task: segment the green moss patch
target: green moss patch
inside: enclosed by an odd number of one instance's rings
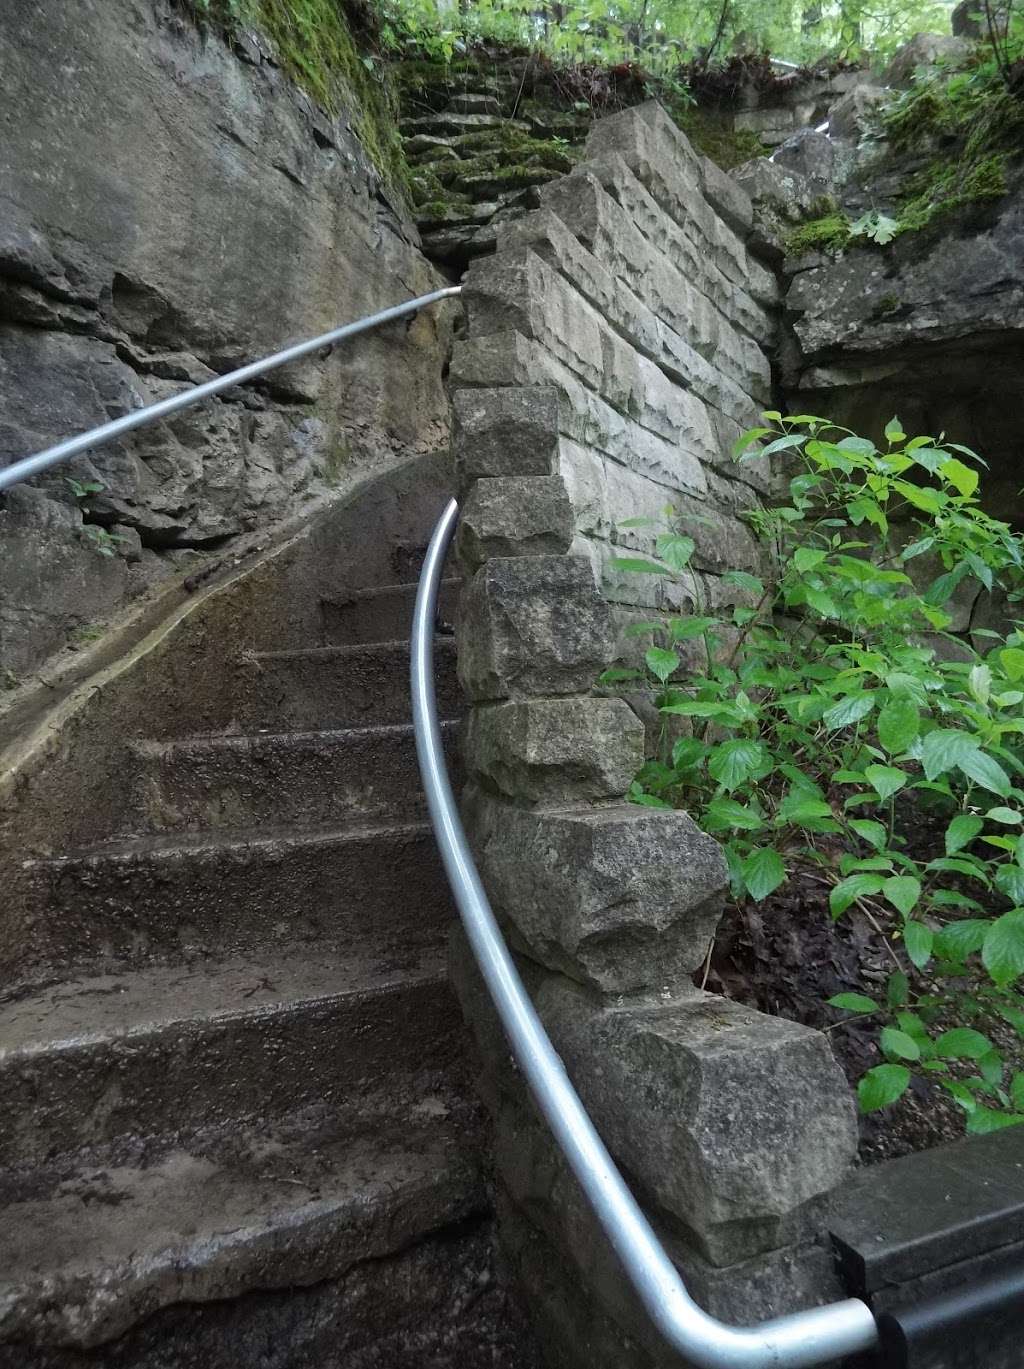
[[[282,68],[332,117],[344,110],[350,117],[362,145],[386,182],[404,197],[408,186],[408,173],[398,126],[398,98],[388,79],[388,68],[367,51],[360,51],[343,0],[186,0],[186,7],[202,23],[214,26],[229,37],[244,27],[254,27],[268,38]]]
[[[850,242],[851,234],[851,226],[849,218],[843,213],[836,211],[804,222],[789,236],[787,245],[790,252],[797,255],[814,251],[835,252],[844,250]]]

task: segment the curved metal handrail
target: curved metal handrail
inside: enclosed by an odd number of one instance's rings
[[[411,659],[412,708],[418,759],[432,823],[447,876],[473,951],[517,1061],[556,1140],[647,1312],[669,1344],[697,1369],[801,1369],[878,1348],[878,1331],[874,1316],[863,1301],[852,1299],[773,1320],[751,1328],[730,1327],[711,1317],[696,1304],[625,1183],[589,1117],[525,989],[490,906],[459,817],[446,766],[436,706],[433,665],[434,628],[442,569],[459,514],[455,500],[449,503],[433,533],[419,581],[413,620]]]
[[[412,314],[433,303],[463,293],[460,285],[440,289],[348,324],[308,340],[294,344],[278,352],[99,426],[48,448],[0,470],[0,492],[74,456],[104,444],[133,430],[148,425],[279,367],[351,337]]]

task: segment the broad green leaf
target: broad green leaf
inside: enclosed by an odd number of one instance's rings
[[[911,698],[897,698],[889,701],[880,711],[877,724],[879,740],[886,751],[893,755],[901,753],[911,746],[919,732],[920,718],[919,709]]]
[[[911,920],[906,923],[903,930],[904,940],[908,955],[914,965],[919,969],[923,969],[931,957],[934,937],[932,929],[919,922]]]
[[[968,677],[968,686],[974,698],[983,706],[987,705],[991,694],[991,684],[992,680],[991,671],[987,665],[976,665],[970,671]]]
[[[903,481],[895,481],[892,486],[914,507],[928,514],[939,514],[946,503],[946,497],[939,491],[926,487],[917,486]]]
[[[821,550],[804,547],[800,547],[794,552],[793,561],[796,570],[802,574],[817,567],[826,559],[827,553]]]
[[[775,850],[769,847],[764,847],[755,851],[742,862],[742,869],[747,888],[754,901],[760,902],[776,889],[785,880],[786,872],[781,858]]]
[[[875,698],[874,693],[864,692],[849,695],[841,699],[824,713],[823,720],[829,729],[835,729],[856,723],[869,714],[874,706]]]
[[[892,1008],[904,1006],[907,1002],[909,994],[909,985],[907,975],[901,971],[896,971],[889,975],[887,983],[887,1003]],[[899,1022],[903,1030],[907,1029],[903,1022]]]
[[[921,747],[921,761],[928,779],[933,780],[962,764],[979,746],[979,740],[963,731],[948,729],[937,729],[925,735]]]
[[[763,595],[765,591],[765,586],[762,580],[744,571],[735,570],[724,573],[721,577],[721,581],[749,591],[754,594]]]
[[[604,671],[598,678],[598,684],[602,685],[630,681],[634,681],[643,677],[640,670],[614,667]]]
[[[966,1129],[969,1135],[982,1135],[1024,1123],[1024,1113],[1003,1112],[980,1105],[968,1114]]]
[[[997,1086],[1001,1085],[1004,1065],[1002,1057],[996,1049],[980,1058],[977,1062],[980,1072],[987,1083]]]
[[[935,953],[943,959],[961,963],[971,954],[980,950],[991,922],[986,919],[965,919],[960,921],[950,923],[943,927],[936,937],[934,947]]]
[[[661,683],[665,683],[668,679],[680,665],[680,659],[674,652],[658,647],[652,647],[645,654],[645,660],[649,670]]]
[[[672,763],[674,768],[678,770],[688,769],[698,764],[704,757],[708,749],[705,743],[694,737],[682,737],[677,739],[673,745],[672,754]]]
[[[884,881],[877,875],[869,873],[858,873],[845,878],[833,888],[830,894],[830,908],[833,919],[837,918],[849,908],[856,899],[876,894],[881,891]]]
[[[998,918],[988,929],[982,949],[982,960],[993,981],[1001,987],[1007,986],[1024,973],[1024,908],[1017,908]]]
[[[686,640],[700,636],[709,629],[717,625],[720,620],[709,617],[689,617],[691,618],[669,620],[668,627],[669,634],[673,640]]]
[[[726,797],[719,797],[711,801],[704,812],[703,825],[710,831],[717,831],[731,829],[754,831],[760,830],[764,825],[764,819],[754,810]]]
[[[774,440],[762,449],[761,455],[768,456],[778,452],[803,445],[807,439],[806,434],[790,434]]]
[[[759,742],[742,739],[736,739],[720,744],[711,751],[708,762],[708,770],[712,777],[730,791],[734,790],[758,770],[763,770],[766,757],[764,749]]]
[[[678,534],[667,534],[657,538],[657,548],[658,554],[667,565],[678,571],[683,570],[689,562],[695,548],[694,540],[690,537]]]
[[[1012,787],[1010,780],[1002,766],[990,755],[979,748],[965,755],[958,763],[959,769],[969,778],[982,787],[1002,797],[1008,797]]]
[[[905,441],[906,435],[898,418],[894,416],[886,425],[884,430],[884,434],[888,442],[892,444],[901,443]]]
[[[868,765],[865,770],[865,777],[878,794],[880,799],[884,800],[894,794],[906,784],[908,777],[904,771],[895,767],[876,765]]]
[[[956,488],[960,494],[966,497],[972,496],[977,489],[979,482],[978,473],[967,466],[956,458],[951,458],[940,467],[940,473],[942,477]]]
[[[1017,1111],[1024,1112],[1024,1073],[1018,1072],[1013,1075],[1010,1085],[1009,1091],[1012,1104]]]
[[[887,831],[883,824],[875,821],[864,819],[856,819],[850,821],[849,827],[859,836],[876,850],[881,850],[886,846],[888,839]]]
[[[978,1060],[994,1048],[987,1037],[972,1028],[958,1027],[943,1033],[934,1044],[938,1055],[950,1059],[971,1059]]]
[[[630,802],[643,806],[660,809],[671,809],[672,805],[659,797],[639,788],[636,792],[630,791],[628,797]]]
[[[1002,806],[997,806],[988,810],[985,815],[987,819],[1006,825],[1020,825],[1024,819],[1020,811]]]
[[[1024,869],[1017,863],[1000,865],[994,876],[996,886],[1015,906],[1024,906]]]
[[[789,794],[779,806],[778,815],[779,822],[800,825],[818,822],[824,819],[831,819],[833,815],[831,808],[825,800],[801,790]]]
[[[869,1070],[859,1081],[857,1090],[859,1104],[862,1112],[869,1113],[890,1105],[900,1098],[910,1083],[910,1070],[905,1066],[893,1064],[884,1064]]]
[[[1009,647],[998,652],[1000,663],[1008,678],[1012,681],[1024,679],[1024,649],[1016,647]]]
[[[864,995],[850,992],[845,992],[836,995],[827,1000],[828,1004],[842,1010],[860,1014],[871,1014],[879,1011],[879,1005],[872,999]]]
[[[967,1086],[956,1080],[941,1080],[942,1086],[969,1115],[978,1107],[976,1099]]]
[[[732,448],[733,457],[737,458],[749,447],[763,437],[769,435],[774,430],[766,427],[756,427],[747,430],[737,439]]]
[[[668,574],[666,567],[642,558],[626,558],[612,557],[609,562],[611,568],[622,572],[638,574],[652,574],[664,577]]]
[[[969,845],[982,830],[984,823],[980,817],[970,814],[963,814],[954,818],[947,829],[945,836],[945,849],[948,855],[952,855]]]
[[[910,1035],[896,1028],[886,1027],[881,1031],[880,1044],[883,1052],[888,1056],[914,1061],[920,1059],[921,1053],[920,1045]]]

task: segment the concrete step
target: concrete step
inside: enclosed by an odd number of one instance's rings
[[[393,952],[440,945],[452,918],[450,896],[430,829],[424,822],[335,825],[324,828],[270,828],[141,836],[63,856],[27,862],[21,871],[23,911],[18,963],[8,965],[7,983],[78,973],[98,973],[158,964],[307,946],[328,953],[359,945],[364,937]]]
[[[378,588],[354,590],[349,594],[338,593],[321,598],[322,628],[327,644],[354,644],[407,639],[410,635],[417,584],[410,583],[396,586],[385,585]],[[461,583],[457,577],[442,581],[439,599],[439,615],[443,622],[454,623]]]
[[[303,825],[387,817],[398,819],[422,818],[426,811],[411,724],[392,724],[374,727],[297,733],[202,737],[170,742],[140,741],[131,745],[138,767],[134,820],[147,830],[239,828],[268,823]],[[457,754],[457,723],[443,723],[449,766],[454,773]]]
[[[233,696],[226,696],[224,726],[234,725],[239,732],[268,728],[274,731],[332,729],[410,721],[409,669],[410,661],[408,641],[395,641],[361,645],[324,647],[282,652],[254,653],[243,662]],[[439,715],[443,718],[460,717],[465,705],[457,680],[454,637],[439,638],[435,655]]]
[[[396,1104],[441,1090],[460,1071],[464,1044],[461,1018],[447,982],[443,950],[402,955],[376,946],[369,936],[359,951],[238,958],[194,967],[162,967],[121,975],[100,976],[43,989],[0,1008],[0,1168],[39,1165],[45,1159],[127,1139],[196,1134],[205,1129],[273,1119],[305,1106],[322,1105],[338,1115],[357,1115],[366,1099],[385,1094]]]
[[[406,1110],[363,1114],[355,1125],[332,1118],[319,1108],[225,1138],[198,1141],[166,1152],[153,1162],[109,1166],[77,1161],[49,1191],[6,1204],[0,1217],[0,1344],[20,1349],[29,1365],[32,1347],[96,1347],[169,1306],[220,1303],[250,1291],[295,1290],[341,1277],[358,1264],[373,1261],[380,1314],[402,1315],[401,1301],[388,1309],[386,1276],[378,1263],[485,1210],[486,1201],[477,1168],[467,1153],[462,1118],[451,1113],[443,1096],[425,1094]],[[173,1363],[211,1365],[193,1324],[191,1354]],[[291,1317],[302,1319],[304,1304],[300,1293]],[[255,1355],[234,1362],[256,1364]]]

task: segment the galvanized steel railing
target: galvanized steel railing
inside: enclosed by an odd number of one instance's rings
[[[442,570],[458,519],[458,505],[452,500],[436,526],[421,573],[414,612],[411,655],[411,687],[414,726],[419,764],[434,830],[448,879],[474,954],[500,1018],[514,1056],[554,1136],[643,1305],[663,1336],[687,1363],[699,1369],[804,1369],[877,1348],[879,1330],[867,1304],[855,1298],[770,1321],[753,1328],[730,1327],[709,1316],[695,1303],[618,1170],[589,1117],[525,989],[490,906],[463,829],[449,779],[437,713],[433,669],[433,640]]]
[[[109,442],[127,433],[160,420],[293,361],[362,333],[417,312],[422,308],[448,297],[461,295],[461,285],[441,289],[377,313],[300,343],[161,401],[143,407],[124,416],[57,444],[0,470],[0,491],[26,480],[68,459]]]

